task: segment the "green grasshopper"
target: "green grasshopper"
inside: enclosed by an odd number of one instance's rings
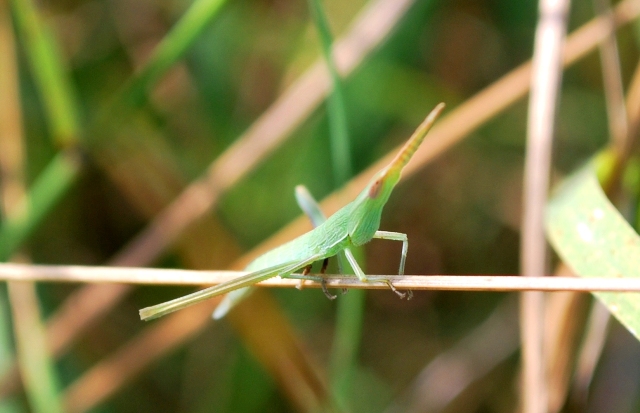
[[[408,247],[408,240],[406,234],[378,230],[381,216],[382,210],[395,186],[400,179],[401,173],[421,143],[438,116],[444,108],[444,104],[440,103],[432,111],[412,135],[390,164],[376,174],[356,199],[342,208],[314,229],[260,256],[246,267],[248,274],[200,291],[163,303],[139,310],[142,321],[157,318],[218,295],[231,292],[214,312],[214,318],[220,318],[249,291],[246,287],[276,276],[300,278],[292,275],[296,270],[305,269],[305,275],[315,261],[322,261],[343,252],[360,281],[365,282],[384,282],[401,297],[406,296],[396,290],[390,281],[383,277],[367,277],[356,261],[350,249],[354,246],[360,246],[375,238],[403,242],[399,271],[399,275],[403,275]]]

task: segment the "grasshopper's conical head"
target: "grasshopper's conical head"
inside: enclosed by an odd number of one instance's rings
[[[356,246],[369,241],[378,228],[382,209],[387,201],[393,189],[399,180],[402,171],[418,148],[437,118],[444,108],[444,103],[440,103],[434,108],[409,139],[390,163],[376,174],[355,201],[350,222],[349,233]]]
[[[425,137],[437,118],[445,107],[445,103],[441,103],[436,106],[419,126],[402,148],[391,163],[386,168],[387,174],[400,173],[402,170],[408,163],[411,158],[423,141]]]
[[[368,185],[370,198],[375,198],[386,191],[390,192],[398,181],[402,171],[418,148],[439,115],[445,107],[444,103],[440,103],[433,109],[408,140],[388,166],[381,170],[372,180]]]

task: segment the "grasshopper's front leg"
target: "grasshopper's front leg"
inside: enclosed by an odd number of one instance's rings
[[[402,248],[400,264],[399,268],[398,275],[404,275],[405,264],[408,251],[408,239],[407,235],[403,233],[384,231],[375,231],[374,238],[386,240],[401,241],[402,243]],[[407,299],[410,300],[413,296],[413,292],[410,290],[408,290],[408,295]]]
[[[381,239],[385,240],[402,241],[402,248],[400,265],[398,275],[404,275],[404,271],[406,259],[408,251],[408,239],[407,235],[403,233],[383,231],[376,231],[373,238]]]
[[[344,251],[346,257],[352,268],[358,277],[360,281],[364,282],[368,282],[377,281],[386,283],[393,292],[397,294],[401,298],[405,298],[406,294],[399,291],[393,285],[389,280],[383,277],[375,277],[369,278],[359,266],[355,258],[349,248],[345,248]],[[413,294],[409,291],[408,299],[411,299]],[[404,269],[402,264],[402,270]]]

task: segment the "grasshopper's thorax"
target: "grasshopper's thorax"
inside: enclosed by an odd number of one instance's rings
[[[393,189],[400,178],[400,172],[389,168],[385,168],[376,175],[353,202],[353,206],[351,214],[349,218],[349,234],[351,241],[354,245],[361,245],[366,243],[371,240],[379,227],[382,211]]]

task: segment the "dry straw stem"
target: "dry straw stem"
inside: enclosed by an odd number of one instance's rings
[[[600,52],[603,82],[610,137],[613,145],[618,153],[624,153],[627,147],[628,133],[628,126],[624,96],[624,90],[618,49],[616,39],[613,32],[600,44]],[[594,8],[597,15],[605,17],[612,27],[614,24],[610,0],[593,0]]]
[[[280,310],[269,296],[258,291],[253,294],[254,300],[241,304],[228,317],[238,332],[243,341],[262,365],[276,381],[280,390],[284,392],[297,411],[331,411],[320,409],[329,398],[321,370],[314,360],[309,360],[310,350],[301,344]],[[101,403],[155,360],[167,353],[180,347],[187,340],[195,335],[203,328],[211,325],[211,313],[219,303],[221,297],[216,297],[199,305],[187,308],[151,328],[146,329],[111,355],[103,359],[80,378],[68,387],[64,399],[67,412],[84,412]],[[245,322],[251,320],[247,312],[255,317],[259,311],[261,322],[258,326]]]
[[[109,357],[101,361],[88,372],[83,375],[83,381],[72,384],[66,391],[64,399],[66,412],[84,412],[94,407],[122,386],[123,381],[141,372],[154,360],[182,345],[184,340],[193,337],[210,322],[210,314],[220,300],[211,300],[211,304],[191,308],[187,311],[176,313],[176,316],[152,329],[147,328],[136,337]]]
[[[0,265],[0,279],[5,280],[53,282],[123,283],[153,285],[216,285],[247,274],[242,271],[197,271],[193,270],[87,266],[50,266],[7,263]],[[498,291],[568,291],[591,292],[595,291],[618,292],[640,292],[640,279],[611,278],[548,277],[542,276],[526,277],[502,275],[369,275],[370,278],[377,277],[387,278],[399,289],[424,290]],[[385,283],[361,282],[357,277],[341,275],[325,275],[326,285],[333,288],[370,289],[389,289]],[[300,280],[275,277],[255,285],[267,287],[282,287],[289,288],[298,287]],[[320,284],[311,280],[304,280],[301,288],[320,288]]]
[[[597,366],[601,356],[606,340],[611,317],[608,309],[600,301],[595,301],[591,311],[584,336],[585,337],[577,358],[571,392],[572,404],[579,408],[584,407],[586,411],[590,386]]]
[[[449,405],[458,400],[473,383],[490,373],[497,366],[513,355],[519,348],[518,322],[515,297],[512,296],[502,301],[485,320],[459,341],[429,362],[420,372],[404,393],[395,400],[393,404],[386,409],[384,413],[409,413],[428,412],[435,413],[452,410]],[[471,395],[471,403],[464,404],[466,411],[479,410],[481,399]],[[500,341],[494,338],[500,336]]]
[[[569,6],[569,0],[539,0],[539,19],[536,27],[527,130],[527,141],[523,191],[523,209],[520,258],[522,275],[529,277],[545,273],[547,262],[546,256],[547,246],[544,230],[544,207],[546,203],[551,165],[551,155],[557,98],[562,76],[562,51],[565,39],[567,15]],[[521,405],[524,413],[542,413],[547,411],[547,392],[545,374],[545,355],[543,349],[544,311],[544,295],[535,291],[522,294],[521,301],[522,382],[521,387]]]

